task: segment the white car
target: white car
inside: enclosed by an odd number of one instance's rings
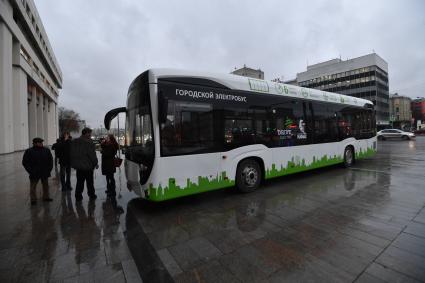
[[[407,132],[397,129],[386,129],[382,130],[377,133],[377,137],[379,140],[394,139],[399,139],[408,140],[413,139],[415,138],[415,134],[411,132]]]

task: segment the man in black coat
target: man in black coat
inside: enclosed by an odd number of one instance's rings
[[[91,139],[91,135],[92,131],[90,128],[84,128],[82,131],[82,135],[78,138],[73,140],[71,144],[70,159],[72,168],[76,169],[77,181],[76,187],[75,194],[76,201],[81,201],[83,198],[82,193],[84,189],[84,184],[86,181],[87,187],[87,192],[90,200],[95,200],[97,197],[95,193],[93,175],[94,169],[98,167],[98,161],[95,150],[95,145]]]
[[[32,205],[36,204],[37,199],[36,190],[37,183],[41,179],[43,190],[43,201],[52,201],[49,195],[49,191],[48,178],[53,167],[53,158],[51,153],[49,149],[43,146],[43,139],[39,138],[33,138],[33,146],[25,151],[23,158],[22,163],[25,169],[29,173],[30,185],[30,197]]]
[[[72,190],[70,179],[71,172],[70,155],[70,151],[71,141],[72,137],[70,136],[69,132],[64,132],[62,136],[59,141],[56,145],[56,153],[59,160],[60,168],[60,179],[61,183],[62,191],[68,191]]]

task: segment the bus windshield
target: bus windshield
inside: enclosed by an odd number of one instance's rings
[[[127,152],[126,158],[138,163],[142,163],[148,167],[152,165],[154,156],[154,149],[152,125],[151,110],[149,94],[149,85],[147,80],[147,76],[142,75],[134,81],[130,87],[128,94],[127,105],[126,136],[126,141],[129,148]]]

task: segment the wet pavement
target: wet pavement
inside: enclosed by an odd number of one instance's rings
[[[0,156],[0,177],[2,181],[0,204],[0,282],[141,282],[232,282],[425,282],[425,137],[418,137],[416,141],[386,141],[378,143],[378,153],[375,157],[357,162],[353,168],[343,169],[338,166],[280,178],[268,182],[258,191],[248,194],[240,194],[230,190],[212,192],[162,203],[148,203],[127,191],[123,172],[116,174],[119,194],[118,202],[124,209],[123,213],[113,207],[104,194],[106,183],[104,177],[97,172],[95,183],[98,200],[89,202],[85,192],[83,203],[76,205],[73,195],[62,194],[56,177],[50,179],[51,191],[54,201],[48,204],[39,203],[34,208],[29,205],[29,184],[27,176],[21,166],[22,153]],[[71,181],[75,187],[75,175]]]
[[[425,282],[425,137],[418,137],[416,141],[385,141],[379,143],[378,153],[375,157],[357,162],[353,168],[343,169],[338,166],[286,177],[268,182],[258,191],[248,194],[240,194],[230,191],[218,191],[162,203],[149,203],[140,199],[133,199],[128,203],[127,231],[136,231],[127,240],[141,271],[143,280],[147,282],[171,281],[182,282],[414,282]]]
[[[44,203],[40,201],[34,206],[30,206],[29,193],[29,182],[28,177],[21,165],[23,153],[15,153],[0,156],[0,177],[1,181],[0,216],[0,282],[142,282],[133,259],[127,245],[125,238],[125,214],[128,201],[135,196],[126,189],[124,177],[124,172],[117,172],[114,177],[117,181],[118,204],[124,208],[124,213],[107,200],[105,193],[106,187],[105,177],[97,170],[95,177],[95,184],[97,200],[89,202],[85,188],[83,202],[75,203],[74,190],[70,193],[62,193],[58,176],[54,170],[49,181],[51,198],[55,199],[50,203]],[[74,189],[76,184],[75,173],[73,169],[71,182]],[[37,192],[41,199],[41,184],[38,184]]]

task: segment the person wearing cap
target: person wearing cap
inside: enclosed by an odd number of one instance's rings
[[[52,201],[49,195],[49,190],[48,179],[53,168],[53,158],[51,153],[49,149],[43,146],[43,139],[37,137],[33,139],[33,146],[25,151],[23,158],[22,163],[26,171],[28,172],[30,181],[30,194],[31,204],[35,205],[37,200],[36,187],[40,179],[42,184],[43,190],[43,201]]]
[[[95,145],[91,139],[91,135],[92,131],[90,128],[85,128],[82,130],[82,134],[79,138],[75,139],[71,142],[70,155],[71,167],[76,169],[76,173],[77,181],[75,192],[75,197],[76,201],[81,201],[83,198],[82,194],[84,189],[84,182],[87,186],[87,193],[90,199],[91,200],[95,200],[97,197],[95,193],[94,184],[94,176],[93,178],[94,169],[98,169],[98,161],[95,150]]]

